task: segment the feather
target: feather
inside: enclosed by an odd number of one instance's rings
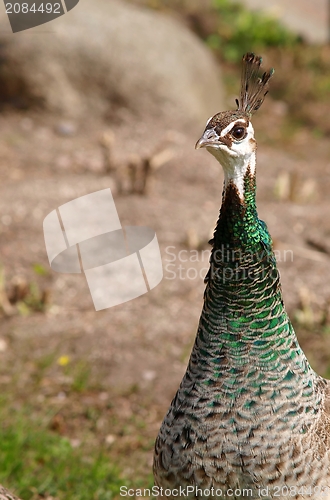
[[[263,102],[268,92],[268,84],[270,79],[274,73],[274,68],[264,73],[260,78],[259,74],[262,61],[262,58],[252,53],[248,53],[243,56],[240,99],[235,101],[238,105],[238,110],[244,112],[249,115],[251,115],[259,109]]]

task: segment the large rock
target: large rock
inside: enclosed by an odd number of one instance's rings
[[[223,108],[223,96],[218,67],[211,54],[199,39],[185,27],[175,20],[155,12],[113,0],[82,1],[66,15],[39,27],[13,35],[0,29],[0,94],[3,101],[12,101],[23,106],[39,105],[68,117],[105,116],[111,119],[124,114],[123,110],[129,110],[140,118],[153,116],[171,120],[171,124],[179,126],[204,122],[207,117]],[[9,25],[8,20],[2,17],[0,26]]]

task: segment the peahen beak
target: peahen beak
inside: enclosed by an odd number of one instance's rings
[[[205,130],[201,138],[197,141],[195,145],[195,149],[199,149],[203,147],[212,146],[210,147],[215,146],[219,144],[219,137],[217,133],[215,132],[214,128],[210,128]]]

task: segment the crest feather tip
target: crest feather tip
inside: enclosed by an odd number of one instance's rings
[[[260,78],[259,72],[262,62],[262,58],[250,52],[243,55],[242,62],[242,73],[240,97],[238,101],[238,110],[242,111],[246,114],[251,115],[260,108],[268,91],[268,84],[270,79],[274,73],[274,69],[273,68],[263,73]]]

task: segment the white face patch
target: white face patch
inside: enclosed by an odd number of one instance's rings
[[[213,117],[212,115],[207,121],[206,124],[206,126],[209,124]]]
[[[246,121],[245,121],[241,119],[238,119],[232,122],[226,127],[221,131],[220,137],[224,137],[227,133],[231,131],[233,127],[237,124],[241,124],[244,126],[246,126]]]
[[[235,184],[242,200],[244,199],[244,178],[248,168],[250,168],[251,174],[255,173],[256,159],[254,135],[254,130],[250,121],[247,130],[247,136],[241,141],[233,139],[230,149],[227,145],[218,143],[216,147],[207,147],[207,150],[217,159],[224,169],[224,175],[225,189],[230,182]],[[220,137],[224,137],[237,124],[241,123],[246,126],[244,120],[238,119],[226,127],[221,133]]]

